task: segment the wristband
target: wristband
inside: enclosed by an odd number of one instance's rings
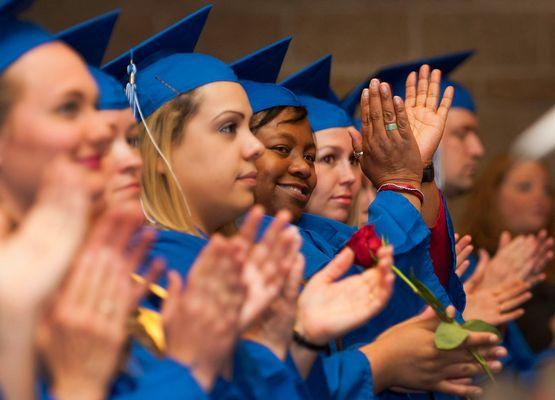
[[[386,190],[403,193],[409,194],[413,195],[418,198],[422,206],[424,199],[424,195],[422,191],[411,185],[406,184],[402,185],[394,183],[387,183],[382,185],[378,188],[377,192],[385,191]]]
[[[297,332],[294,329],[293,334],[293,341],[299,345],[313,351],[318,352],[325,352],[329,354],[330,350],[329,345],[318,345],[310,342],[303,337]]]

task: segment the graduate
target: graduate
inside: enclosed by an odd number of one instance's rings
[[[473,55],[474,51],[461,51],[395,65],[381,69],[375,75],[392,80],[393,93],[404,95],[403,81],[412,69],[424,62],[441,69],[446,73],[447,79],[442,82],[442,87],[449,84],[455,88],[453,103],[446,124],[445,133],[440,144],[438,162],[434,166],[439,177],[438,182],[445,192],[446,198],[452,198],[471,189],[474,182],[474,173],[475,165],[483,155],[483,148],[478,135],[478,125],[476,111],[476,104],[470,91],[460,84],[449,79],[449,75],[464,63],[467,59]],[[508,369],[525,370],[534,364],[533,358],[527,350],[520,331],[514,322],[508,322],[504,343],[510,355],[504,360],[504,367]],[[487,305],[475,300],[480,296],[474,295],[473,301],[469,302],[471,307],[464,312],[473,318],[479,318],[487,311]],[[478,257],[473,253],[469,258],[470,265],[463,274],[461,280],[466,283],[474,273],[478,262]],[[538,251],[547,253],[551,245],[545,246],[550,238],[538,236],[531,240],[530,247],[537,246]],[[451,229],[451,221],[447,220]],[[505,251],[511,251],[509,246]],[[539,267],[538,272],[543,268]]]
[[[232,65],[248,95],[255,114],[252,123],[253,129],[266,147],[264,155],[256,161],[260,173],[255,194],[257,198],[270,212],[283,207],[288,209],[294,214],[294,220],[302,228],[301,222],[306,216],[302,212],[316,183],[314,171],[315,147],[310,127],[306,118],[306,111],[300,99],[286,88],[273,84],[279,72],[279,68],[283,58],[283,52],[279,43],[258,51]],[[368,360],[355,357],[363,353],[356,351],[338,352],[324,361],[324,370],[328,377],[328,388],[333,398],[365,398],[374,393],[372,373],[369,369]],[[333,241],[326,241],[324,235],[338,233],[331,229],[332,225],[321,224],[322,229],[310,231],[300,229],[306,242],[313,242],[323,253],[336,251],[332,245]],[[307,255],[308,265],[304,275],[308,279],[317,268],[311,261],[312,257]],[[346,127],[352,123],[342,110],[331,110],[341,117]],[[326,115],[330,121],[332,114],[328,105]],[[351,359],[345,358],[352,353]]]
[[[142,163],[138,151],[138,127],[122,85],[114,78],[99,69],[111,36],[112,31],[119,14],[117,10],[84,22],[59,33],[57,37],[77,50],[87,62],[100,93],[97,103],[97,108],[108,126],[117,133],[108,151],[104,165],[110,178],[107,184],[104,196],[107,207],[120,208],[132,207],[140,209],[139,197],[140,193],[139,181]],[[132,356],[127,362],[127,367],[115,381],[109,391],[109,397],[149,398],[155,389],[159,395],[166,391],[165,397],[173,396],[177,398],[207,398],[198,381],[203,381],[184,365],[171,358],[163,358],[156,368],[143,375],[136,367],[137,362]],[[149,352],[136,342],[133,346],[137,354],[145,354]],[[183,342],[187,341],[189,347],[194,345],[194,340],[185,334],[180,336]],[[171,381],[171,388],[167,386],[160,388],[155,383],[162,380]]]
[[[89,327],[94,318],[99,334],[80,349],[92,351],[92,358],[81,358],[70,349],[76,342],[67,337],[55,346],[46,346],[50,351],[43,361],[50,366],[55,365],[69,373],[61,375],[66,390],[70,380],[80,375],[78,391],[83,395],[98,395],[106,390],[106,379],[110,379],[114,360],[121,350],[122,341],[105,337],[103,327],[114,326],[112,333],[121,334],[127,317],[127,308],[135,292],[125,271],[132,268],[123,252],[136,257],[136,251],[128,253],[122,244],[136,226],[136,220],[123,214],[104,214],[90,222],[91,212],[98,213],[98,198],[102,195],[104,175],[101,164],[114,135],[97,110],[98,89],[83,60],[75,51],[36,25],[19,20],[16,15],[30,5],[30,1],[3,1],[0,5],[0,46],[3,56],[0,65],[0,85],[2,89],[0,154],[4,168],[0,181],[4,212],[12,219],[15,232],[3,240],[6,245],[15,238],[27,237],[32,249],[26,253],[35,264],[34,276],[22,285],[32,290],[18,289],[23,297],[21,305],[38,303],[38,310],[27,310],[34,320],[30,330],[19,329],[12,323],[10,328],[22,338],[35,339],[37,326],[52,316],[55,309],[53,299],[63,298],[75,300],[71,293],[78,293],[83,307],[66,311],[63,316],[74,323],[76,318]],[[33,398],[35,353],[22,349],[16,363],[2,357],[2,382],[4,394],[9,398]],[[49,232],[36,239],[30,225],[33,219]],[[54,201],[49,213],[39,212],[36,206],[49,201]],[[108,229],[120,239],[107,243],[104,233]],[[2,264],[18,269],[22,266],[7,259]],[[109,264],[97,257],[101,253],[108,258]],[[117,286],[120,290],[115,298],[112,289]],[[87,273],[91,279],[76,279]],[[68,390],[61,398],[75,394]],[[95,373],[91,375],[88,369],[96,366]],[[63,185],[57,189],[52,179]],[[45,309],[43,303],[47,298],[49,307]],[[103,298],[105,302],[96,302],[95,298]],[[96,266],[91,272],[89,262]],[[31,342],[29,347],[35,350],[35,344]],[[72,356],[76,364],[68,363]],[[33,283],[40,278],[40,286]]]
[[[438,247],[436,252],[443,257],[437,262],[438,266],[426,278],[426,267],[422,268],[423,278],[440,299],[447,304],[451,302],[459,310],[464,309],[464,293],[454,270],[454,243],[448,243],[453,234],[450,228],[448,214],[443,206],[439,193],[429,176],[425,176],[421,185],[424,198],[422,214],[410,212],[419,210],[420,206],[409,190],[403,192],[403,184],[398,185],[403,196],[399,196],[388,190],[379,193],[371,207],[373,214],[369,209],[369,218],[381,221],[376,227],[379,234],[389,240],[395,247],[398,254],[407,253],[420,242],[423,249],[429,245],[423,243],[430,240],[432,248],[431,254],[434,258],[434,246]],[[328,133],[334,129],[344,128],[342,132],[344,137],[347,129],[355,138],[357,133],[352,126],[352,121],[341,108],[329,85],[331,65],[331,57],[324,57],[280,83],[298,92],[303,103],[307,105],[309,119],[318,139],[319,132]],[[424,139],[426,132],[417,132],[417,142],[421,148],[420,153],[424,164],[429,164],[434,150],[433,146],[438,144],[442,128],[439,126],[428,133],[434,139],[428,141]],[[414,230],[407,236],[412,243],[398,243],[394,231],[388,232],[389,226],[397,226],[401,220],[403,225]],[[421,84],[427,84],[430,79],[432,85],[439,83],[439,72],[435,71],[430,78],[428,70],[428,74],[422,73]],[[362,157],[362,168],[367,177],[372,177],[372,165]],[[355,230],[343,228],[343,236],[337,235],[334,239],[339,247],[348,239],[344,233]],[[428,237],[428,225],[435,226],[439,220],[447,222],[447,226],[440,226],[436,229],[432,229],[432,238]],[[394,217],[386,223],[379,216],[385,212]],[[421,253],[423,265],[429,264],[425,252]],[[411,87],[416,91],[416,74],[413,74]],[[435,114],[436,123],[441,124],[441,117],[433,111],[428,112]],[[301,220],[305,228],[309,228],[310,219]],[[414,207],[408,207],[402,197],[409,199]],[[409,263],[415,264],[416,252]],[[404,265],[403,261],[395,260],[398,266]],[[435,241],[433,236],[435,230],[439,231]],[[398,181],[405,182],[404,178],[398,176]],[[384,83],[382,87],[387,89],[388,85]],[[323,209],[317,214],[324,214]],[[319,207],[313,207],[312,211]],[[418,186],[417,182],[412,182]]]
[[[179,23],[133,49],[131,59],[127,53],[104,67],[122,79],[126,79],[125,69],[131,60],[137,71],[133,79],[136,113],[141,122],[141,149],[145,165],[143,203],[149,219],[162,229],[151,253],[152,257],[163,256],[170,268],[176,269],[185,277],[200,250],[206,246],[207,238],[219,231],[230,234],[237,230],[233,219],[225,220],[234,214],[237,218],[252,205],[252,176],[255,171],[250,162],[259,154],[260,146],[248,128],[250,105],[232,70],[220,61],[210,56],[191,53],[210,7],[191,15],[188,22]],[[262,260],[259,254],[249,255],[250,274],[270,273],[274,275],[260,275],[261,283],[243,308],[241,331],[245,329],[279,294],[284,281],[283,275],[291,268],[275,261],[275,257],[296,251],[296,232],[285,228],[286,217],[282,216],[268,230],[257,251],[268,252],[268,257]],[[243,397],[261,397],[270,381],[277,390],[291,382],[290,396],[302,396],[295,393],[295,375],[267,349],[253,342],[242,342],[236,354],[233,371],[234,385],[249,393],[240,392]],[[204,154],[204,162],[212,161],[211,151],[203,150],[212,141],[219,144],[227,155],[225,162],[217,166],[228,171],[212,171],[221,176],[204,177],[201,181],[180,176],[185,171],[191,173],[204,164],[197,157]],[[220,191],[212,200],[218,203],[209,209],[214,215],[207,214],[202,203],[208,201],[193,195],[209,182],[216,184],[211,188]],[[190,145],[184,146],[175,154],[176,146],[172,146],[170,155],[168,146],[171,142],[209,140],[193,152],[197,155],[193,157],[187,152],[192,149]],[[216,398],[231,397],[236,389],[223,384],[215,386],[212,396]],[[193,119],[197,116],[196,107],[201,107],[199,121],[202,125],[183,133],[184,120]],[[173,192],[167,193],[152,185],[161,182]],[[182,117],[166,119],[168,113],[184,112]],[[194,96],[207,96],[206,103],[193,101]],[[174,170],[176,162],[189,164]],[[208,126],[207,116],[217,111],[223,114],[211,115]],[[162,175],[160,166],[152,165],[153,161],[157,164],[164,163]],[[150,364],[142,368],[153,366],[157,360],[150,360]],[[183,135],[183,140],[173,137]],[[277,263],[281,269],[271,266]],[[263,283],[270,282],[274,287]]]
[[[283,87],[276,91],[276,86],[267,82],[274,82],[278,75],[291,38],[286,38],[253,53],[233,63],[232,67],[239,77],[243,78],[240,82],[249,95],[250,104],[256,112],[279,103],[291,105],[291,121],[297,121],[305,124],[309,130],[306,112],[295,95]],[[324,394],[319,392],[316,397],[329,396],[333,398],[351,397],[352,398],[367,397],[373,393],[368,363],[360,352],[354,351],[342,352],[341,358],[327,359],[325,363],[328,378],[333,381],[328,383],[331,392]],[[335,256],[333,248],[322,238],[316,241],[301,230],[301,234],[305,240],[301,249],[308,263],[304,273],[306,279],[315,275],[329,260]],[[272,192],[263,203],[269,214],[275,214],[280,207],[284,207],[293,212],[296,221],[298,211],[288,204],[281,202],[279,196],[274,197]],[[311,338],[312,350],[321,349],[331,337]],[[257,199],[261,192],[260,185],[264,185],[267,181],[264,171],[259,169],[259,176],[255,195]],[[305,196],[300,193],[306,187],[289,189],[284,183],[284,190],[294,191],[296,199],[292,202],[302,202]],[[303,157],[309,160],[313,159],[315,150],[313,142],[304,152]],[[358,326],[376,313],[365,314],[364,311],[358,318]],[[295,332],[301,332],[305,335],[312,335],[298,322],[295,328]],[[295,345],[306,348],[306,343],[297,337]],[[321,379],[316,382],[321,392],[324,388],[325,380]],[[336,380],[341,380],[344,385],[340,394],[337,388]],[[305,365],[301,367],[297,364],[300,369],[304,371],[303,376],[311,369]],[[367,305],[356,313],[372,308]],[[341,365],[351,367],[342,370]],[[337,298],[335,306],[341,303]],[[320,319],[325,319],[325,315],[321,315]],[[344,333],[351,329],[344,329]],[[331,326],[329,329],[338,329]]]
[[[143,119],[141,149],[144,164],[143,185],[143,203],[150,219],[163,229],[150,255],[166,257],[169,265],[186,275],[190,264],[206,241],[204,237],[214,235],[217,231],[229,234],[237,230],[235,222],[254,202],[253,189],[257,174],[253,162],[261,154],[262,146],[249,129],[251,109],[246,96],[232,69],[212,57],[193,53],[171,53],[177,46],[170,38],[160,35],[133,49],[133,62],[138,71],[134,81],[137,98],[137,113]],[[258,360],[257,368],[249,373],[238,374],[247,363],[234,364],[234,384],[237,380],[248,393],[257,393],[256,397],[276,391],[286,383],[286,377],[292,382],[299,377],[281,361],[283,356],[272,355],[265,346],[253,345],[253,333],[245,329],[249,342],[251,357]],[[338,283],[341,290],[347,292],[355,285],[365,292],[371,287],[370,282],[380,278],[381,273],[370,273],[356,279]],[[348,267],[352,261],[348,251],[335,259],[326,258],[328,266],[324,271],[335,269],[338,263]],[[333,281],[305,290],[302,295],[304,299],[327,287],[338,288]],[[113,70],[116,64],[120,65],[120,76],[125,76],[124,64],[120,58],[106,66],[106,70]],[[258,300],[276,299],[271,288],[256,296]],[[276,221],[271,222],[266,232],[274,231],[282,218],[278,214]],[[147,65],[141,65],[136,56],[140,53],[147,61]],[[210,124],[204,119],[217,112],[215,121]],[[267,372],[273,370],[277,375],[270,379]],[[237,355],[249,354],[242,352],[242,341]],[[216,151],[220,154],[215,158],[209,155]],[[361,301],[366,302],[369,297],[361,295]],[[335,325],[333,320],[325,322],[331,327]],[[301,395],[297,393],[290,391],[290,396]],[[291,332],[287,331],[285,336],[290,339]],[[259,357],[268,352],[265,360]],[[261,380],[256,383],[257,372]],[[258,270],[264,271],[265,267],[261,265]],[[310,305],[315,303],[298,300]],[[361,307],[364,314],[369,311]],[[179,113],[186,113],[178,119]],[[165,166],[161,171],[160,162]]]

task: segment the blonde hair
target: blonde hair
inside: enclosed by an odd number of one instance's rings
[[[198,96],[195,90],[181,95],[162,106],[145,120],[152,137],[152,141],[144,124],[140,124],[140,151],[143,161],[143,165],[141,199],[146,216],[151,222],[159,225],[164,228],[194,234],[198,234],[190,216],[184,195],[172,169],[170,157],[172,146],[179,144],[183,138],[185,124],[196,112],[198,108]],[[159,154],[157,149],[152,142],[153,139],[164,157]]]
[[[362,187],[361,189],[354,197],[354,201],[353,201],[347,217],[346,224],[353,227],[357,227],[358,228],[360,224],[360,215],[361,197]]]

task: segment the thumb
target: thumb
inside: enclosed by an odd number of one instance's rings
[[[418,315],[408,320],[407,322],[418,325],[425,329],[430,330],[434,330],[438,325],[440,321],[439,317],[434,310],[430,306],[426,306],[422,312]]]
[[[438,318],[434,310],[430,306],[426,306],[422,312],[416,316],[411,319],[415,322],[419,322],[432,321]]]
[[[344,248],[326,267],[316,274],[314,276],[311,280],[312,282],[321,283],[329,283],[333,282],[341,277],[350,267],[354,261],[354,252],[349,248]]]

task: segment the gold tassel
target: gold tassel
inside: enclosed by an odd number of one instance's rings
[[[161,314],[157,312],[143,307],[139,307],[129,322],[128,328],[131,336],[144,346],[159,356],[163,355],[165,350],[165,344],[164,333]],[[163,300],[167,298],[167,290],[156,284],[149,284],[149,291],[156,296]],[[145,282],[144,278],[137,274],[131,274],[133,280],[141,285]]]
[[[159,356],[163,355],[165,351],[165,342],[162,321],[160,313],[154,311],[149,309],[140,307],[130,321],[129,326],[130,335],[134,337],[141,344]]]
[[[153,283],[149,285],[149,289],[151,293],[152,293],[161,299],[165,300],[167,297],[167,291],[159,285]],[[131,274],[131,275],[134,281],[142,285],[145,281],[143,277],[137,274]]]

